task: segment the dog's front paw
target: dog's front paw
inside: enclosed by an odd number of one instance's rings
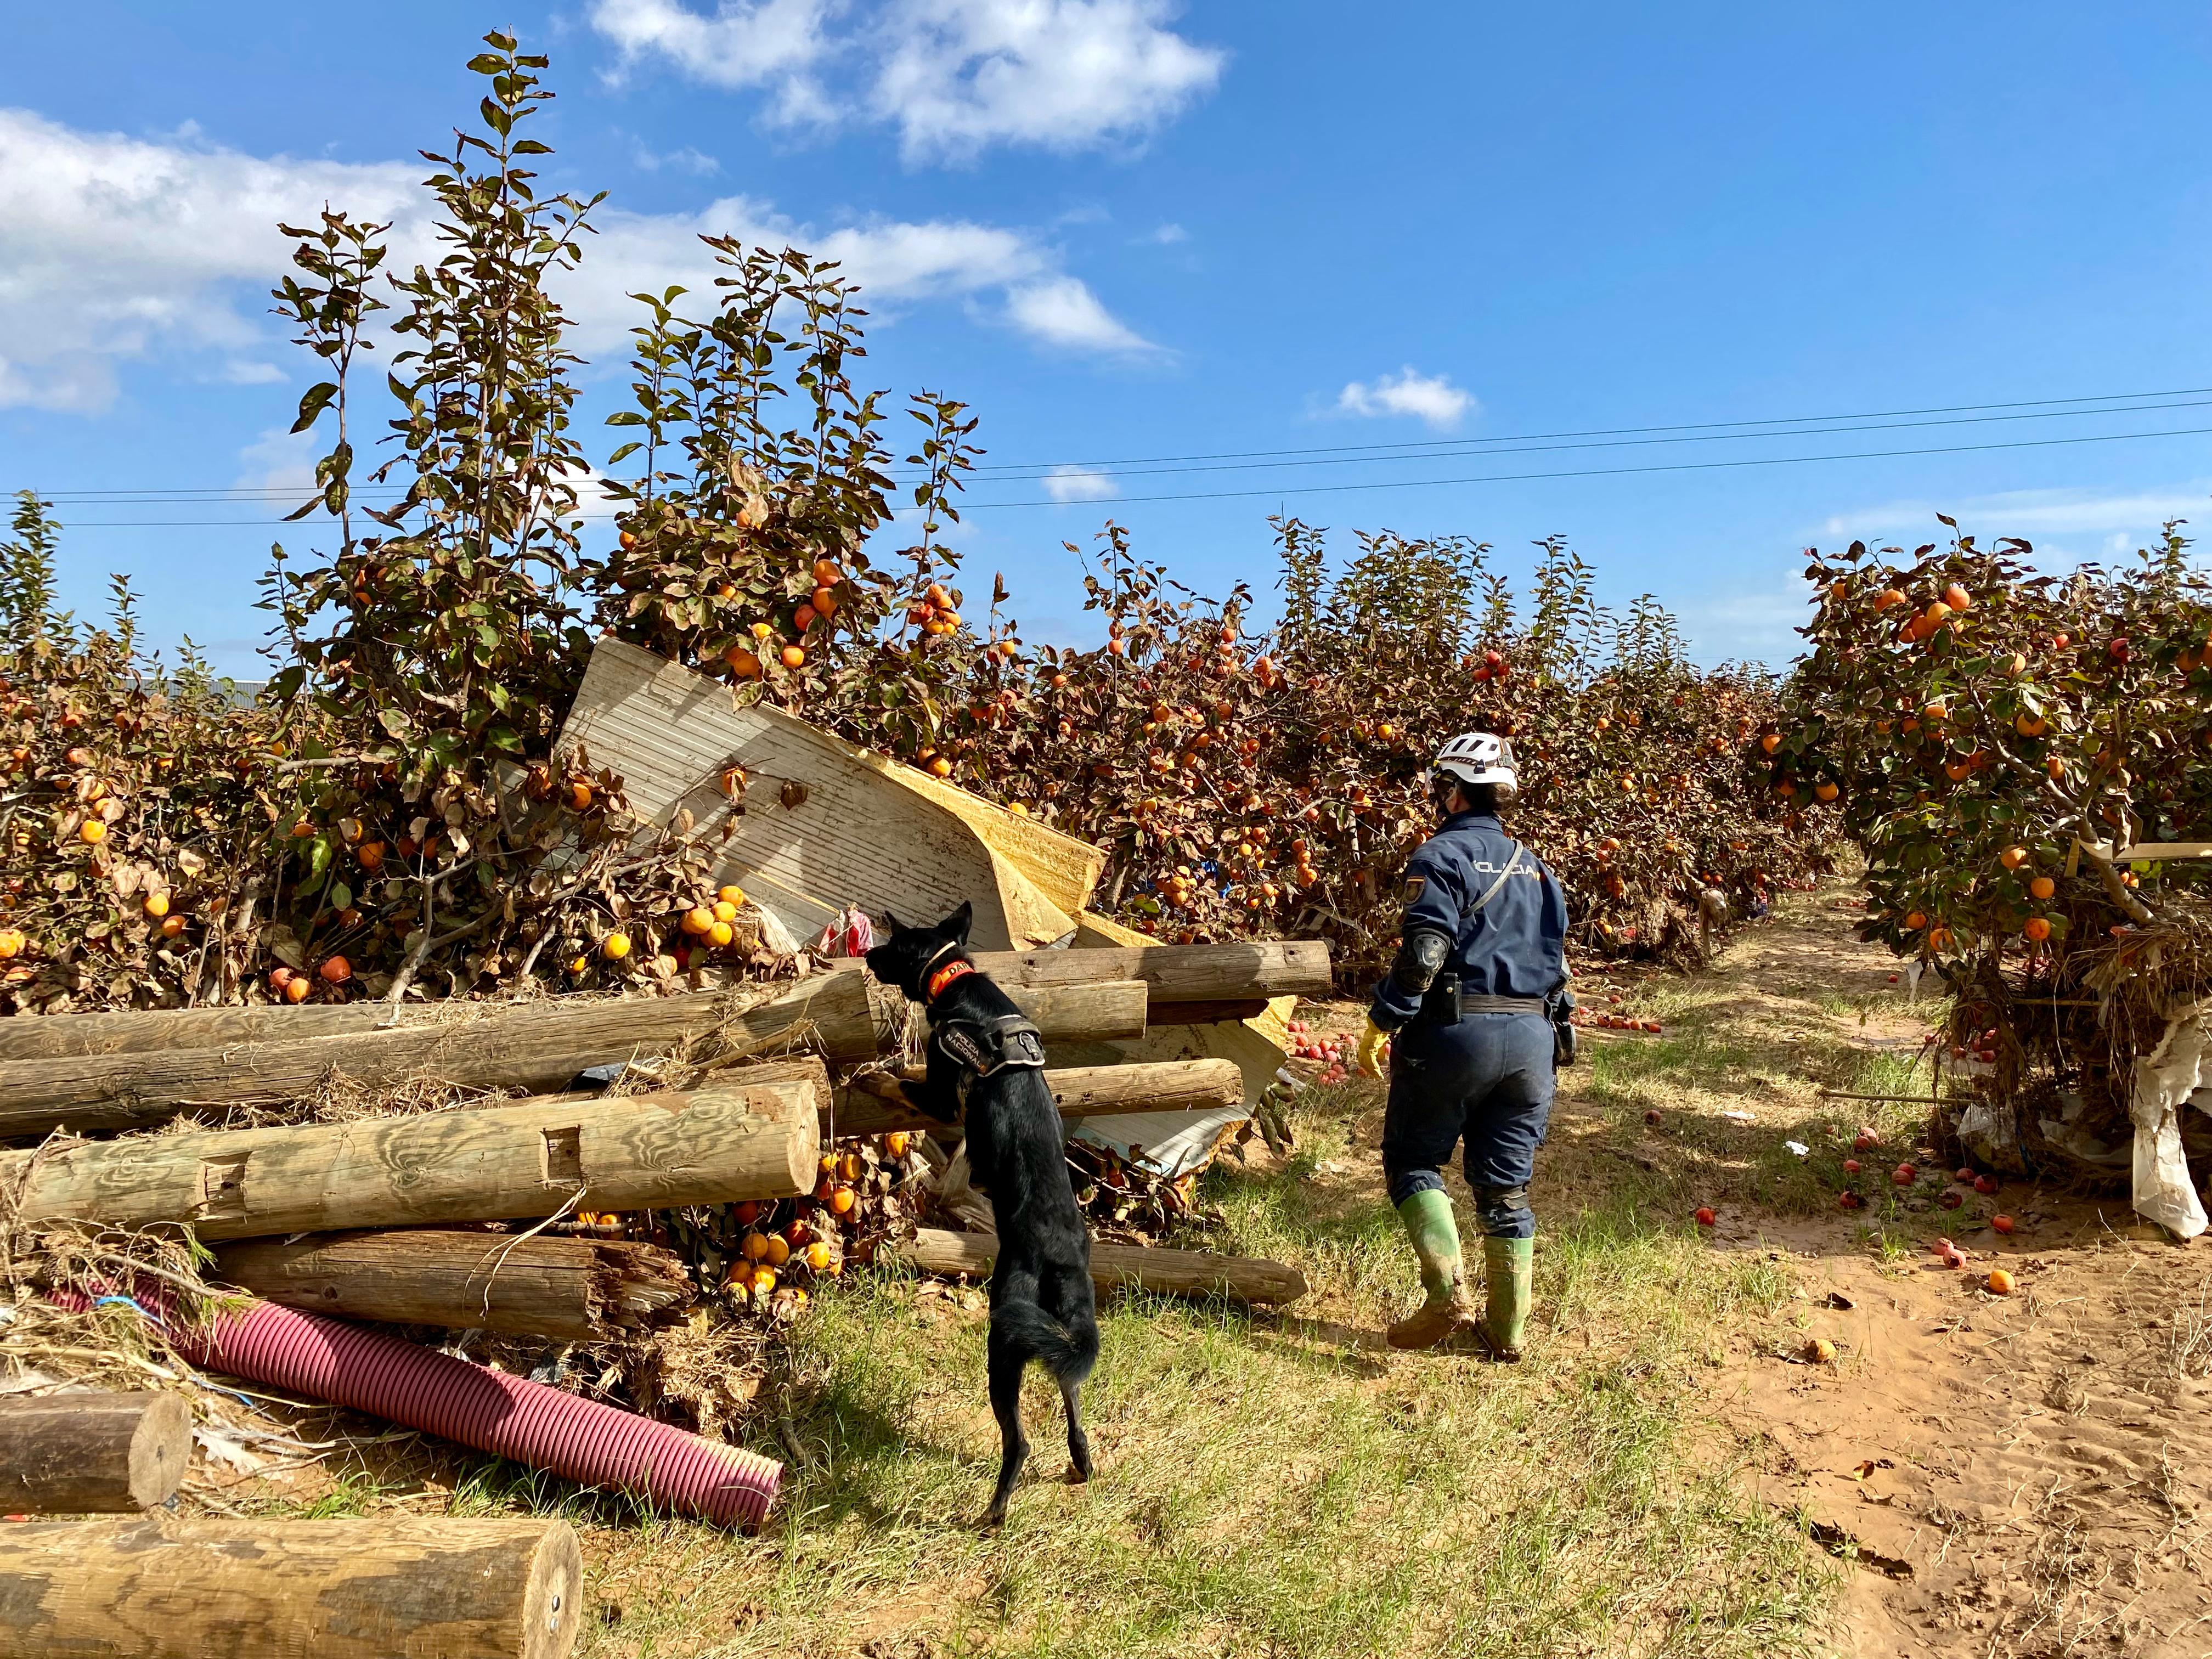
[[[975,1530],[981,1533],[994,1533],[1002,1529],[1006,1518],[1006,1509],[1002,1506],[993,1506],[975,1523]]]
[[[1092,1470],[1088,1464],[1072,1464],[1064,1478],[1065,1485],[1079,1486],[1086,1484],[1091,1477]]]

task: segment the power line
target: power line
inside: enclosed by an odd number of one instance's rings
[[[2199,398],[2212,395],[2211,386],[1904,410],[1409,441],[1133,458],[1117,461],[980,464],[971,474],[980,482],[1036,481],[1064,469],[1158,468],[1159,473],[1130,473],[1123,476],[1157,476],[1171,471],[1267,470],[1293,465],[1352,465],[1396,459],[1455,459],[1462,455],[1541,452],[1502,447],[1546,445],[1565,439],[1558,448],[1633,447],[1677,442],[1709,442],[2005,421],[2062,418],[2205,406],[2197,402],[2150,403],[2147,399]],[[209,503],[299,498],[309,487],[132,487],[44,493],[52,502],[204,500]],[[356,499],[403,495],[405,486],[363,484],[354,489]],[[2115,404],[2103,409],[2058,408],[2056,404]],[[1847,422],[1898,422],[1896,427],[1836,424]],[[1299,457],[1341,458],[1305,461],[1276,459]],[[1913,420],[1907,417],[1944,416],[1962,418]],[[1250,465],[1207,465],[1221,462],[1247,462]]]
[[[1601,438],[1675,432],[1710,432],[1733,427],[1765,427],[1830,422],[1889,420],[1914,416],[2041,408],[2063,404],[2112,403],[2148,398],[2197,397],[2212,393],[2212,386],[1880,411],[1856,411],[1828,416],[1819,415],[1501,435],[1486,439],[1444,439],[1383,444],[1326,446],[1299,448],[1135,458],[1109,461],[1003,464],[979,466],[975,471],[1031,471],[1057,466],[1123,467],[1174,462],[1250,459],[1364,451],[1399,452],[1479,444],[1533,442],[1560,439]],[[2053,411],[2085,414],[2115,410]]]
[[[1435,487],[1504,482],[1623,476],[1808,464],[1846,460],[1976,453],[2212,434],[2212,427],[2144,432],[2084,435],[1978,444],[1837,453],[1816,455],[1753,458],[1435,478],[1180,493],[1062,501],[1050,499],[962,502],[961,512],[1044,507],[1090,506],[1205,500],[1244,499]],[[144,520],[79,521],[64,527],[194,527],[267,526],[289,522],[281,520],[157,521]],[[562,514],[563,521],[607,522],[618,516],[611,513]]]
[[[1514,481],[1616,476],[1796,465],[1839,460],[1972,453],[2212,434],[2212,427],[2141,433],[2099,434],[1982,444],[1843,453],[1821,455],[1757,458],[1444,478],[1386,481],[1347,484],[1293,486],[1282,489],[1266,489],[1102,498],[1094,504],[1249,498],[1284,495],[1344,493]],[[1049,500],[967,503],[962,511],[1080,504]]]
[[[1482,454],[1524,454],[1588,449],[1617,449],[1680,444],[1730,442],[1870,431],[1899,431],[1930,428],[2209,407],[2212,399],[2197,398],[2087,410],[2052,410],[1936,419],[1787,428],[1772,431],[1707,433],[1672,437],[1617,438],[1559,443],[1519,442],[1514,447],[1461,447],[1418,455],[1328,456],[1306,459],[1165,466],[1116,473],[1100,470],[1092,476],[1130,477],[1164,477],[1196,472],[1260,471],[1280,468],[1370,465],[1381,462],[1454,459]],[[1049,473],[1000,476],[989,482],[1034,481],[1055,475]],[[1516,441],[1499,439],[1479,441],[1487,446]]]

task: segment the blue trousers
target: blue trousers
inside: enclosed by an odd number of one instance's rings
[[[1490,1237],[1533,1237],[1535,1224],[1525,1196],[1537,1150],[1546,1139],[1555,1083],[1553,1030],[1549,1020],[1535,1013],[1474,1013],[1449,1026],[1418,1018],[1395,1036],[1382,1150],[1390,1200],[1395,1206],[1416,1192],[1443,1188],[1442,1170],[1463,1139],[1465,1178],[1475,1193],[1482,1231]]]

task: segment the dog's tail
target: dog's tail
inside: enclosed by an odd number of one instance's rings
[[[1088,1376],[1099,1354],[1098,1335],[1094,1325],[1075,1332],[1032,1302],[1021,1300],[1004,1302],[992,1310],[991,1322],[995,1330],[1017,1348],[1038,1359],[1048,1372],[1062,1382],[1079,1382]]]

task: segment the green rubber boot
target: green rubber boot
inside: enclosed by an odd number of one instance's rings
[[[1463,1261],[1458,1232],[1449,1199],[1443,1191],[1432,1189],[1413,1194],[1396,1206],[1418,1259],[1426,1297],[1421,1308],[1406,1319],[1391,1325],[1385,1333],[1389,1346],[1403,1349],[1425,1349],[1436,1346],[1474,1324],[1474,1310],[1465,1285]]]
[[[1508,1362],[1518,1362],[1533,1303],[1533,1238],[1484,1238],[1487,1306],[1485,1328],[1495,1358]]]

